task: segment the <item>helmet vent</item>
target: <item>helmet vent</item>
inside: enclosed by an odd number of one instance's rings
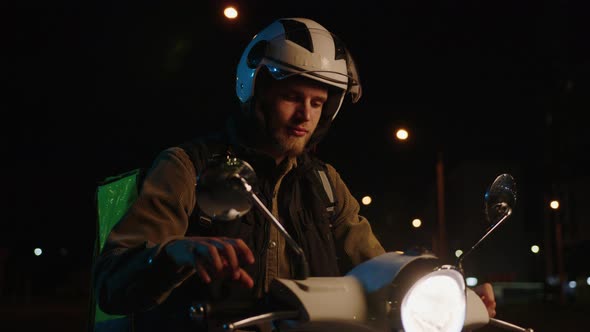
[[[285,31],[285,39],[293,42],[308,50],[313,53],[314,50],[312,38],[307,26],[302,22],[294,20],[280,20],[281,25],[282,24]]]

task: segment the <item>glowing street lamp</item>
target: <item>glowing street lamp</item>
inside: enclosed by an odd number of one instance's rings
[[[238,14],[236,7],[232,6],[228,6],[224,8],[223,13],[225,17],[232,20],[237,18]]]

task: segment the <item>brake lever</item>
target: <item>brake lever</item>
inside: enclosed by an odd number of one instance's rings
[[[298,319],[300,315],[300,311],[295,310],[291,311],[279,311],[266,313],[246,318],[230,323],[223,324],[223,331],[234,331],[241,328],[260,324],[265,323],[270,323],[276,320]]]

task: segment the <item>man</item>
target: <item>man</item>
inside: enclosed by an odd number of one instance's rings
[[[256,35],[244,51],[237,69],[236,92],[243,108],[231,120],[227,132],[215,137],[200,139],[164,150],[153,163],[144,180],[139,196],[127,213],[111,232],[94,268],[94,285],[98,303],[106,313],[130,315],[134,331],[196,331],[187,313],[194,302],[263,304],[261,299],[275,277],[292,277],[296,272],[292,252],[276,227],[270,223],[254,208],[238,221],[212,220],[202,212],[195,191],[199,175],[212,155],[219,154],[238,157],[253,166],[258,180],[255,190],[272,213],[305,249],[311,276],[339,276],[355,265],[385,252],[365,218],[359,215],[359,205],[333,166],[322,162],[311,152],[327,131],[348,94],[355,103],[362,94],[355,64],[342,42],[315,21],[302,18],[278,19]],[[324,169],[333,189],[334,207],[325,202],[325,190],[317,176],[316,169]]]

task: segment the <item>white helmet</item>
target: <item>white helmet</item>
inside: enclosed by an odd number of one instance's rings
[[[301,75],[337,88],[341,89],[342,93],[331,95],[323,110],[332,115],[330,121],[335,118],[346,94],[350,92],[353,104],[361,98],[361,88],[355,63],[342,42],[334,35],[315,21],[304,18],[282,18],[277,20],[256,35],[248,45],[242,55],[237,68],[236,87],[237,96],[242,103],[249,103],[254,93],[254,84],[260,68],[264,66],[275,79],[282,79],[295,75]]]

